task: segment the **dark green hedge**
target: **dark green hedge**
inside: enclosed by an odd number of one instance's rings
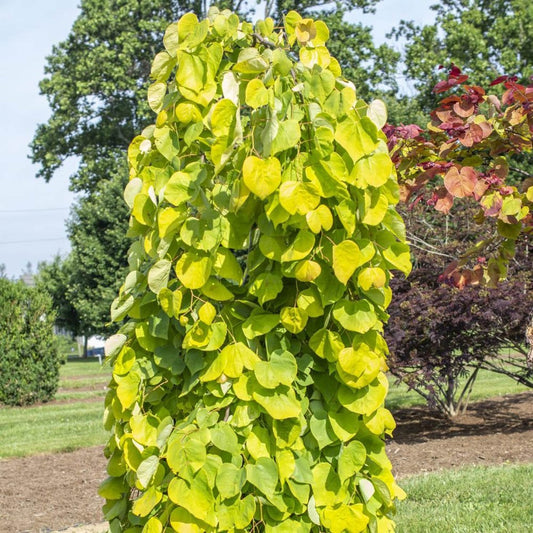
[[[54,316],[51,299],[49,295],[37,289],[28,287],[20,282],[15,282],[5,279],[0,279],[0,404],[11,405],[25,405],[41,401],[47,401],[53,397],[57,389],[59,378],[59,355],[53,330]]]

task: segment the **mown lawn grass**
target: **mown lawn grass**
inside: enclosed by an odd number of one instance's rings
[[[45,452],[66,451],[105,443],[107,435],[102,425],[103,403],[99,401],[90,403],[81,401],[65,404],[48,404],[32,407],[4,408],[0,409],[0,457],[21,456]]]
[[[90,358],[86,359],[73,360],[68,361],[60,367],[60,374],[61,378],[88,376],[94,377],[95,376],[108,376],[111,371],[109,367],[100,364],[97,358]]]
[[[70,361],[60,367],[60,389],[54,398],[62,403],[52,402],[38,406],[22,407],[0,407],[0,457],[22,456],[48,452],[66,451],[88,446],[104,444],[108,436],[102,425],[103,401],[111,372],[109,367],[102,367],[97,360]]]
[[[533,532],[533,465],[506,465],[499,467],[474,467],[414,476],[400,480],[400,484],[408,494],[408,498],[399,504],[396,519],[398,533],[529,533]]]

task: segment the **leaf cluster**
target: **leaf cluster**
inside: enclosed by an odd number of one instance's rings
[[[533,85],[525,86],[506,76],[496,79],[492,85],[504,83],[505,91],[501,98],[487,93],[482,87],[467,85],[468,76],[462,73],[458,67],[452,66],[447,77],[434,87],[435,94],[451,91],[431,113],[431,121],[425,131],[415,125],[386,128],[393,159],[397,168],[403,201],[412,204],[424,201],[442,213],[449,214],[455,199],[475,201],[480,207],[474,218],[479,225],[485,224],[492,228],[490,235],[465,252],[460,260],[451,264],[446,274],[452,276],[456,285],[483,283],[493,286],[506,276],[508,262],[514,256],[516,239],[522,234],[530,234],[532,229],[533,182],[528,173],[512,165],[514,154],[530,154],[532,149],[533,117]],[[479,264],[472,268],[463,268],[481,255],[487,258],[486,268]]]
[[[383,405],[388,385],[385,377],[387,348],[381,333],[391,298],[391,269],[409,272],[411,267],[403,222],[394,208],[400,195],[382,127],[387,120],[383,102],[362,102],[325,45],[330,32],[324,23],[288,13],[282,30],[269,18],[253,26],[227,11],[212,10],[205,21],[190,13],[166,28],[163,50],[154,57],[147,101],[158,117],[129,146],[130,178],[123,194],[131,210],[129,234],[135,240],[128,254],[130,270],[111,309],[113,320],[124,321],[118,334],[108,340],[106,351],[114,372],[106,402],[105,425],[114,432],[107,447],[109,477],[100,487],[112,532],[133,527],[151,532],[171,528],[176,531],[318,531],[321,527],[333,532],[391,529],[395,498],[402,495],[393,478],[382,438],[394,428],[393,418]]]

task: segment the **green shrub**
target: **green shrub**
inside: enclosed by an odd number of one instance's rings
[[[37,289],[28,287],[21,282],[15,282],[5,279],[0,279],[0,404],[13,405],[24,405],[51,399],[56,392],[59,378],[59,356],[56,340],[53,333],[54,316],[51,299],[47,294]]]

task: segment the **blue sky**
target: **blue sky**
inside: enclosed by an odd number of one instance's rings
[[[32,0],[30,12],[27,7],[22,8],[19,0],[0,0],[0,55],[2,62],[0,73],[0,100],[2,104],[2,126],[0,130],[0,143],[3,159],[0,169],[0,263],[4,263],[9,277],[18,277],[29,261],[35,268],[38,262],[51,259],[58,253],[67,254],[69,247],[64,224],[75,196],[68,189],[68,177],[74,162],[58,172],[50,183],[34,178],[37,170],[28,158],[30,143],[37,125],[46,121],[50,113],[46,99],[39,95],[38,83],[43,77],[46,56],[50,54],[53,45],[66,38],[78,13],[78,0],[62,0],[58,3],[47,0]],[[376,42],[383,41],[387,32],[403,18],[412,19],[419,23],[429,23],[434,19],[429,8],[431,0],[383,0],[378,6],[376,14],[353,18],[373,27]]]

